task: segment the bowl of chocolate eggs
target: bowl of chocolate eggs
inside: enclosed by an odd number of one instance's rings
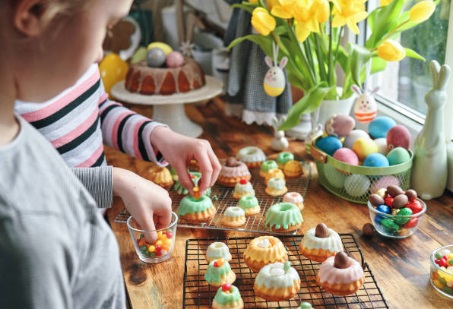
[[[416,191],[412,189],[404,190],[400,187],[395,185],[391,185],[386,188],[382,188],[370,195],[367,203],[372,223],[378,233],[386,237],[399,239],[408,237],[414,234],[417,230],[422,220],[427,209],[425,202],[418,198]]]
[[[433,287],[440,293],[447,297],[453,299],[453,245],[448,245],[434,250],[430,257],[430,281]]]

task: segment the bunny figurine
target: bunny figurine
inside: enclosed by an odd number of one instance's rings
[[[263,84],[264,90],[268,95],[274,97],[278,96],[283,93],[286,83],[285,75],[284,74],[283,69],[286,65],[288,61],[287,57],[282,58],[279,64],[277,62],[278,47],[274,44],[273,45],[274,62],[269,56],[265,56],[265,61],[269,68],[269,69],[265,75]]]
[[[435,61],[430,61],[430,69],[433,81],[433,87],[425,96],[425,101],[428,107],[424,126],[417,136],[414,143],[414,155],[411,180],[411,186],[415,190],[422,199],[427,200],[441,196],[446,188],[448,172],[446,143],[444,133],[444,117],[443,112],[446,101],[446,94],[445,90],[450,74],[450,68],[446,65],[441,66]]]
[[[274,135],[274,139],[273,139],[271,144],[271,148],[276,151],[282,151],[287,148],[289,147],[289,143],[285,135],[284,131],[280,131],[279,129],[280,125],[284,122],[285,118],[286,117],[281,117],[279,121],[276,117],[273,117],[272,122],[273,120]]]

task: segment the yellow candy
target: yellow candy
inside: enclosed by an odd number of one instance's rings
[[[148,248],[148,251],[151,252],[151,253],[156,251],[156,250],[154,245],[150,245]]]
[[[443,288],[443,284],[438,280],[433,280],[433,284],[438,288],[441,289]]]
[[[150,50],[152,48],[159,48],[163,50],[166,56],[171,52],[173,51],[172,47],[169,45],[165,43],[161,42],[152,42],[147,46],[147,50]]]
[[[163,237],[163,233],[164,232],[161,231],[157,232],[157,235],[158,239],[162,239]]]
[[[444,278],[446,282],[453,281],[453,275],[451,274],[447,274],[444,272],[439,272],[439,277],[443,278],[443,280]]]

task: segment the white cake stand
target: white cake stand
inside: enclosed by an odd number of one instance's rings
[[[200,102],[208,100],[222,93],[223,83],[212,76],[206,76],[206,82],[205,86],[189,92],[170,95],[144,95],[136,93],[132,93],[126,90],[124,80],[114,85],[111,90],[112,95],[116,98],[120,100],[128,103],[146,105],[153,105],[153,120],[167,124],[173,130],[186,136],[197,137],[201,135],[202,129],[199,125],[191,121],[187,116],[183,104]]]

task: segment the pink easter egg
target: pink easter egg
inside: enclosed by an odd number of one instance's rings
[[[411,142],[411,135],[409,131],[405,126],[401,125],[396,125],[393,127],[388,131],[386,136],[387,144],[388,149],[390,150],[397,147],[401,147],[407,150],[409,149]]]
[[[169,53],[166,58],[166,66],[171,68],[180,67],[184,65],[185,60],[183,54],[178,51],[173,51]]]
[[[326,123],[325,124],[325,130],[328,135],[332,135],[336,136],[340,138],[344,137],[350,134],[353,129],[354,129],[355,125],[355,119],[348,115],[337,114],[339,115],[334,115],[327,119]]]
[[[379,189],[386,188],[391,185],[400,186],[400,182],[399,179],[394,176],[393,176],[387,175],[389,176],[384,176],[379,179],[372,184],[370,188],[370,190],[372,194],[377,192]]]
[[[333,155],[333,156],[336,160],[349,164],[354,165],[358,165],[359,163],[359,159],[356,153],[352,150],[348,148],[339,148]]]

